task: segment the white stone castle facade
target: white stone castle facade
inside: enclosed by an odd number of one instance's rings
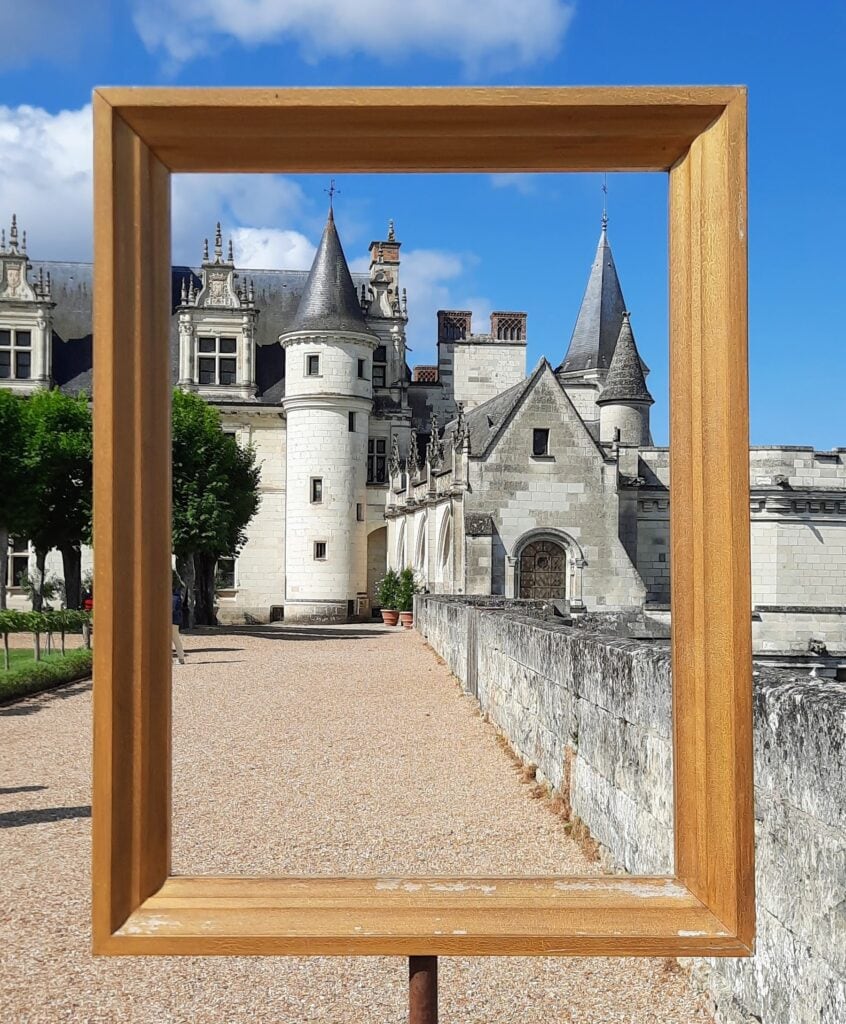
[[[174,385],[196,392],[219,409],[225,429],[255,447],[261,466],[261,505],[239,557],[221,562],[220,620],[340,621],[372,614],[374,585],[387,567],[414,566],[427,589],[445,593],[544,598],[571,610],[666,613],[669,607],[668,448],[653,445],[648,417],[652,401],[604,225],[568,349],[556,367],[544,359],[526,375],[527,314],[509,311],[491,313],[490,333],[472,334],[470,311],[446,310],[437,313],[437,365],[409,368],[406,358],[407,300],[400,281],[400,247],[391,224],[386,239],[371,242],[368,274],[350,274],[331,211],[311,271],[237,271],[230,242],[226,256],[219,228],[199,267],[173,267],[172,369]],[[846,656],[846,448],[823,451],[790,445],[750,449],[754,637],[758,653]],[[91,390],[91,265],[30,261],[16,224],[0,244],[0,385],[25,393],[52,385],[73,393]],[[23,537],[9,555],[13,582],[32,557]],[[13,586],[10,604],[22,606],[23,592]]]

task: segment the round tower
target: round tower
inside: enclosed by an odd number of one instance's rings
[[[622,323],[604,386],[596,402],[600,410],[600,442],[606,444],[617,440],[624,445],[647,445],[652,444],[649,423],[649,410],[654,401],[646,385],[642,364],[635,342],[628,312],[622,312]]]
[[[344,621],[370,611],[367,591],[366,516],[367,449],[372,398],[372,353],[380,340],[368,330],[337,232],[331,210],[295,317],[289,330],[279,338],[286,354],[284,409],[287,423],[286,436],[285,621]]]

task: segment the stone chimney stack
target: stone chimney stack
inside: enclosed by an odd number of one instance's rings
[[[527,341],[527,312],[497,311],[490,314],[490,331],[492,339],[502,341],[523,342]]]

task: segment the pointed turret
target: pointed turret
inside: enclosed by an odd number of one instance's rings
[[[649,408],[654,402],[646,384],[641,360],[638,353],[630,321],[630,314],[624,310],[618,338],[604,387],[596,401],[600,411],[600,440],[604,443],[620,442],[625,445],[651,445],[649,422]]]
[[[565,374],[594,369],[606,370],[610,367],[620,327],[622,315],[626,307],[607,235],[607,218],[603,215],[602,227],[596,254],[577,319],[566,355],[556,372]]]
[[[621,401],[654,404],[654,400],[647,387],[640,358],[632,331],[629,311],[622,313],[622,323],[604,387],[596,401],[598,405]]]
[[[301,298],[298,309],[290,328],[290,332],[307,331],[369,333],[334,221],[333,211],[330,207],[328,219]]]

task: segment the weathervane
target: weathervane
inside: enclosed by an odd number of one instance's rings
[[[340,194],[341,190],[336,188],[335,184],[335,180],[333,177],[330,181],[330,187],[323,190],[328,193],[330,200],[330,212],[333,208],[333,198],[335,194]]]
[[[607,211],[607,171],[603,175],[603,183],[600,190],[603,192],[603,202],[602,225],[603,232],[607,227],[608,218]]]

